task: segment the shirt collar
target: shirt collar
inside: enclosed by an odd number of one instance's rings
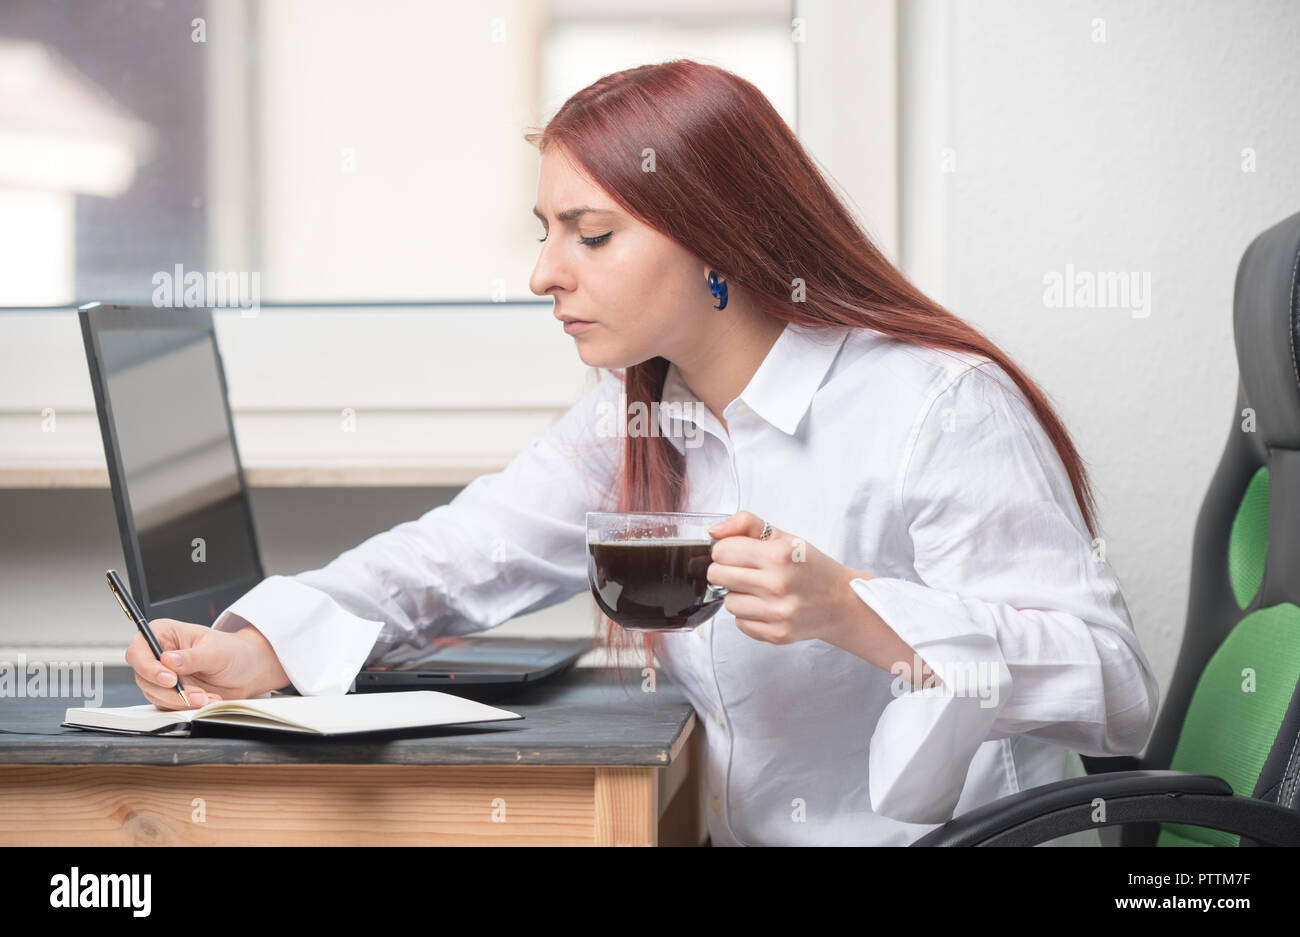
[[[807,327],[788,322],[751,379],[737,399],[728,404],[722,416],[729,420],[741,401],[770,424],[788,435],[794,434],[850,330],[846,327]],[[664,403],[692,404],[680,408],[681,417],[721,436],[721,425],[684,382],[675,364],[670,364],[666,374],[662,399]],[[660,428],[679,450],[683,449],[681,430],[675,425],[678,419],[677,408],[662,407],[660,411]]]

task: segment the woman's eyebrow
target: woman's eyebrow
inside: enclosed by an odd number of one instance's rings
[[[556,215],[558,222],[568,222],[573,220],[584,214],[613,214],[613,210],[593,208],[586,206],[580,206],[564,210]],[[535,205],[531,212],[545,223],[546,218]]]

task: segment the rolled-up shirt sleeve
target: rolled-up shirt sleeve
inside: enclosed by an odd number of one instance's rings
[[[448,503],[372,537],[318,569],[287,576],[269,576],[220,613],[213,628],[233,632],[251,623],[268,638],[295,690],[303,695],[344,695],[362,668],[403,646],[422,647],[438,635],[459,635],[489,629],[515,616],[548,607],[586,589],[585,514],[604,505],[614,473],[620,439],[605,429],[614,424],[611,409],[623,388],[621,373],[611,371],[501,471],[476,478]]]
[[[902,578],[854,579],[851,587],[938,675],[943,684],[921,688],[896,678],[893,698],[878,719],[870,744],[870,794],[874,811],[909,822],[938,823],[953,817],[975,751],[988,740],[1025,733],[1090,755],[1139,752],[1150,735],[1159,701],[1158,684],[1137,639],[1119,583],[1105,561],[1104,542],[1090,539],[1063,463],[1026,400],[1000,366],[987,362],[962,374],[937,393],[921,415],[901,467],[895,494],[913,546],[919,583]]]

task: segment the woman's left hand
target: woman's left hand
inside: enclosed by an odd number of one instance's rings
[[[805,541],[773,527],[767,540],[759,540],[765,521],[744,510],[708,529],[710,534],[720,540],[713,547],[706,577],[711,584],[729,589],[723,606],[735,616],[738,628],[750,637],[778,645],[819,638],[828,641],[861,617],[862,602],[849,584],[854,578],[875,578],[839,563]]]

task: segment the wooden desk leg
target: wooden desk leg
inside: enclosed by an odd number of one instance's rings
[[[702,801],[701,771],[704,733],[692,715],[667,768],[610,767],[596,769],[594,783],[595,845],[700,846],[705,842],[708,832]]]
[[[692,718],[689,735],[670,766],[659,770],[661,774],[659,792],[659,846],[701,846],[708,838],[708,827],[704,807],[702,773],[704,758],[703,746],[705,734]]]
[[[658,797],[660,774],[666,769],[639,767],[596,768],[594,782],[595,846],[653,846],[658,844]]]

